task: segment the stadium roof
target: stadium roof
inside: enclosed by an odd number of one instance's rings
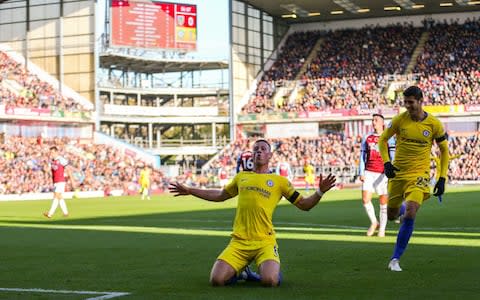
[[[200,70],[202,71],[209,70],[228,69],[228,61],[213,61],[184,59],[160,59],[146,57],[134,56],[125,54],[111,53],[108,52],[100,54],[100,68],[111,69],[126,70],[141,73],[154,73],[177,72]]]
[[[313,22],[330,21],[361,18],[372,18],[398,16],[406,15],[427,14],[480,11],[480,1],[466,0],[359,0],[245,0],[243,1],[274,16],[283,18],[287,23],[298,23]]]

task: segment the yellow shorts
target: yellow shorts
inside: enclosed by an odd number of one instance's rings
[[[280,259],[277,244],[275,240],[257,241],[246,241],[233,238],[228,245],[217,258],[226,262],[234,268],[237,273],[247,266],[253,259],[258,267],[264,262],[268,260],[273,260],[280,264]]]
[[[305,178],[305,182],[310,185],[314,185],[315,183],[315,177],[313,176],[306,176]]]
[[[395,208],[399,208],[404,200],[416,202],[421,205],[426,200],[430,197],[430,190],[429,183],[430,179],[425,177],[418,176],[417,178],[401,179],[390,179],[388,183],[388,194],[389,198],[388,203],[388,207]]]

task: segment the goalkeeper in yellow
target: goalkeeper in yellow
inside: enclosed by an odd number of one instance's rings
[[[308,197],[304,197],[297,191],[293,187],[286,177],[271,173],[269,169],[269,162],[272,156],[271,145],[265,140],[259,139],[253,145],[253,159],[254,165],[252,171],[239,172],[223,189],[201,189],[189,187],[179,183],[171,183],[168,190],[176,196],[187,195],[193,195],[208,201],[220,202],[238,196],[238,201],[234,223],[232,237],[229,244],[218,257],[212,268],[210,276],[210,283],[214,286],[222,286],[233,283],[239,279],[260,281],[265,286],[279,286],[281,278],[279,250],[276,242],[275,233],[272,222],[272,216],[279,201],[284,197],[299,209],[307,211],[317,205],[323,194],[333,187],[336,179],[331,174],[324,178],[320,174],[320,181],[318,190]],[[242,277],[244,270],[252,260],[256,262],[260,276],[250,271]]]
[[[140,187],[141,200],[148,199],[146,200],[151,200],[150,195],[150,182],[151,170],[148,165],[145,165],[141,172],[140,173],[140,177],[139,181],[141,188]]]
[[[384,164],[384,172],[389,179],[388,188],[389,199],[387,212],[389,221],[397,218],[402,201],[406,201],[406,209],[402,224],[398,233],[393,255],[389,263],[388,268],[393,271],[402,271],[399,264],[400,257],[405,251],[414,228],[414,222],[417,212],[424,201],[430,197],[430,153],[434,140],[438,145],[441,153],[439,170],[440,176],[434,187],[434,196],[441,197],[444,192],[447,175],[449,158],[447,137],[442,124],[437,118],[426,112],[422,109],[423,93],[417,86],[411,86],[403,92],[406,111],[394,117],[388,128],[384,131],[379,140],[379,146]],[[396,135],[397,144],[394,162],[390,161],[387,142],[392,135]]]

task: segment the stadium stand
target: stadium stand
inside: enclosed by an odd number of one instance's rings
[[[304,179],[303,169],[304,161],[309,160],[312,165],[316,166],[316,175],[325,174],[331,172],[339,178],[339,182],[346,184],[354,183],[357,179],[361,140],[361,136],[347,137],[340,134],[328,134],[315,138],[301,138],[297,137],[278,139],[268,139],[274,150],[271,167],[275,169],[277,163],[284,161],[288,162],[292,168],[297,183]],[[450,163],[449,177],[450,181],[478,180],[480,174],[477,167],[480,154],[480,133],[454,136],[449,138],[451,156],[460,155]],[[230,171],[230,176],[234,176],[235,168],[238,156],[243,152],[250,149],[255,139],[242,139],[234,142],[227,147],[212,161],[204,168],[204,174],[216,175],[223,169]],[[211,183],[218,183],[218,180],[210,180]]]
[[[127,155],[122,155],[118,149],[102,144],[83,143],[76,140],[65,138],[43,139],[39,137],[28,138],[16,136],[7,136],[0,149],[0,174],[2,174],[0,182],[0,194],[16,194],[50,192],[53,188],[49,166],[49,148],[54,145],[60,149],[60,154],[68,160],[73,169],[73,175],[76,186],[72,186],[69,180],[66,191],[92,191],[103,190],[107,196],[117,189],[124,194],[137,194],[139,189],[138,180],[139,172],[143,168],[144,162]],[[164,191],[167,183],[165,176],[159,170],[154,170],[152,174],[152,191],[157,193]]]
[[[419,79],[417,84],[425,90],[426,105],[465,104],[478,104],[479,98],[478,91],[480,75],[478,61],[478,30],[480,23],[476,18],[462,24],[441,22],[430,22],[429,28],[415,27],[408,23],[381,27],[330,31],[322,33],[323,43],[315,56],[294,86],[298,90],[293,97],[280,101],[274,98],[275,86],[285,86],[285,82],[294,79],[301,67],[297,62],[305,62],[304,57],[309,54],[288,50],[301,48],[312,49],[302,43],[302,39],[288,38],[279,58],[280,65],[291,66],[294,61],[296,68],[287,67],[279,68],[276,63],[267,71],[258,84],[256,92],[242,109],[242,114],[315,111],[344,108],[351,109],[372,109],[384,107],[396,107],[401,104],[401,99],[388,97],[387,89],[392,75],[404,74],[422,34],[428,32],[429,38],[422,52],[418,57],[413,73]],[[319,34],[316,30],[312,32],[302,32],[299,36],[308,36],[313,42]]]
[[[37,75],[30,72],[21,64],[12,59],[6,52],[0,51],[0,82],[2,91],[1,103],[12,109],[16,107],[23,108],[52,110],[74,112],[89,112],[92,110],[84,107],[73,99],[60,94],[59,91],[50,84],[40,79]],[[6,92],[5,96],[3,92]]]

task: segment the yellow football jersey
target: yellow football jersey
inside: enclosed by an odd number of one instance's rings
[[[140,173],[140,184],[144,185],[148,185],[150,182],[150,170],[148,170],[142,169]]]
[[[305,175],[305,181],[310,184],[313,184],[315,180],[315,168],[310,164],[306,165],[303,168]]]
[[[237,174],[230,183],[225,186],[225,190],[232,196],[238,195],[238,201],[235,219],[234,221],[232,237],[244,240],[258,240],[275,239],[275,234],[272,222],[272,217],[275,209],[282,196],[286,198],[293,204],[302,197],[294,188],[287,178],[274,174],[260,174],[249,171],[245,171]]]
[[[396,134],[396,150],[393,165],[401,170],[396,172],[396,179],[407,179],[421,177],[429,177],[430,171],[430,155],[432,144],[434,139],[442,140],[445,135],[445,132],[442,123],[435,117],[430,114],[423,120],[418,122],[412,120],[407,111],[394,117],[391,122],[381,136],[381,140],[385,141]],[[388,150],[384,151],[387,147],[379,142],[382,157],[384,161],[388,161]]]

